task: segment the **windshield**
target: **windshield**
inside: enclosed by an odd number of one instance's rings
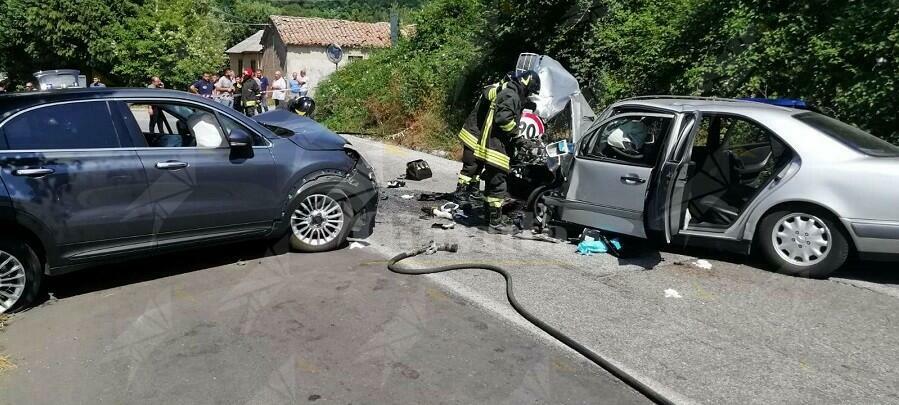
[[[289,129],[274,125],[263,123],[259,123],[267,129],[271,131],[275,134],[282,137],[289,137],[294,135],[295,133]]]
[[[835,119],[813,112],[805,112],[794,115],[795,118],[854,149],[870,156],[879,157],[899,157],[899,147],[892,144],[858,128]]]

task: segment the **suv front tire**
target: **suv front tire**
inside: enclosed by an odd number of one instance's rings
[[[289,219],[290,244],[293,249],[303,252],[322,252],[335,249],[344,243],[352,227],[353,218],[352,209],[345,195],[338,190],[332,185],[322,184],[311,187],[300,194],[294,201],[288,214]]]

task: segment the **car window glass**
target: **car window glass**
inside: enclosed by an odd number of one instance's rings
[[[627,163],[649,166],[654,165],[670,127],[672,119],[665,117],[641,116],[627,116],[613,119],[599,129],[590,138],[582,151],[586,157],[611,159]]]
[[[249,130],[245,126],[233,119],[223,114],[218,114],[221,122],[222,128],[226,137],[230,135],[232,130],[236,129],[240,129],[251,135],[254,141],[254,146],[266,146],[268,145],[266,141],[262,136],[258,135],[254,132]]]
[[[3,128],[8,148],[16,150],[77,149],[100,148],[115,148],[121,146],[106,101],[61,104],[38,108],[24,113],[10,120]]]
[[[871,156],[880,157],[899,157],[899,147],[888,142],[858,128],[821,114],[810,112],[805,112],[793,116],[797,119],[831,137],[856,150]]]
[[[206,109],[175,103],[130,103],[128,107],[132,114],[148,146],[153,147],[178,147],[219,148],[227,146],[224,136],[224,132],[214,112]]]

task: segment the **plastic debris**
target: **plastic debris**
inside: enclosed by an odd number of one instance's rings
[[[455,225],[455,222],[443,223],[438,222],[431,225],[431,228],[447,230],[454,229]]]
[[[449,212],[447,212],[437,208],[434,208],[432,212],[435,217],[442,218],[453,220],[453,214]]]
[[[708,270],[712,269],[712,264],[708,261],[704,259],[699,259],[692,264],[697,267],[703,269]]]
[[[440,207],[440,210],[444,212],[452,213],[454,212],[460,208],[459,204],[453,202],[449,202],[444,204]]]
[[[677,291],[673,289],[667,289],[664,291],[665,297],[666,298],[678,298],[678,299],[682,298],[681,294]]]
[[[235,264],[235,265],[240,266],[245,266],[247,264],[246,262],[242,260],[238,260]]]
[[[595,253],[606,253],[610,250],[603,241],[599,240],[584,240],[579,243],[577,247],[577,253],[583,255],[591,255]],[[621,245],[619,240],[616,238],[609,240],[615,249],[621,249]]]
[[[409,194],[408,194],[401,195],[401,198],[406,199],[413,199],[414,197],[414,195]]]
[[[398,188],[406,186],[406,182],[402,180],[392,180],[387,183],[387,188]]]
[[[363,243],[356,241],[352,242],[351,242],[349,246],[349,249],[353,249],[364,248],[368,246],[368,244]]]
[[[532,231],[527,231],[523,232],[520,232],[513,235],[514,238],[525,240],[532,240],[545,242],[552,243],[558,243],[562,242],[560,239],[554,238],[547,235],[543,233],[536,233]]]

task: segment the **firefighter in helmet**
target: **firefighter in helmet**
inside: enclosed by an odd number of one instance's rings
[[[260,89],[259,85],[254,78],[254,71],[250,68],[246,68],[243,73],[243,76],[241,92],[241,108],[245,115],[250,116],[254,115],[260,99]]]
[[[506,79],[482,89],[481,95],[474,108],[466,120],[459,134],[464,147],[463,156],[463,166],[460,172],[455,196],[459,199],[464,199],[470,192],[478,190],[481,172],[485,183],[484,198],[487,217],[491,228],[502,231],[507,227],[508,223],[502,216],[502,204],[506,196],[506,177],[510,169],[510,155],[518,142],[518,125],[524,106],[530,95],[538,93],[540,88],[540,79],[536,72],[529,70],[512,75],[507,75]]]

